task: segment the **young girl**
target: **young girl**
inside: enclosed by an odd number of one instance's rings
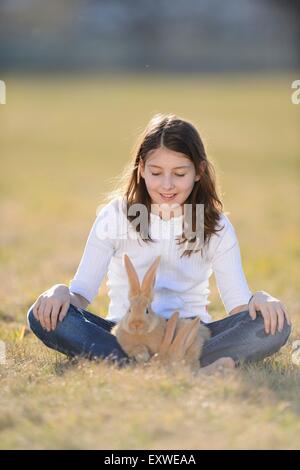
[[[192,124],[173,115],[155,115],[141,136],[130,169],[124,176],[124,184],[98,214],[89,235],[81,261],[74,278],[69,285],[56,285],[40,295],[28,312],[29,327],[45,345],[68,355],[105,358],[112,357],[120,363],[126,363],[128,358],[110,331],[126,312],[129,306],[128,293],[129,286],[123,263],[123,253],[127,254],[132,261],[141,280],[154,259],[160,254],[161,260],[156,277],[152,307],[157,314],[169,319],[176,309],[183,318],[199,316],[211,331],[211,337],[203,348],[201,363],[204,367],[225,357],[232,358],[235,363],[257,361],[276,352],[287,342],[291,329],[288,314],[282,302],[263,291],[251,293],[243,272],[238,241],[233,226],[222,210],[222,204],[217,193],[213,168],[207,157],[201,138]],[[228,316],[218,321],[212,321],[208,311],[209,278],[213,272],[215,276],[219,292]],[[110,301],[108,316],[104,319],[89,312],[85,309],[94,299],[107,272]],[[194,232],[195,237],[187,238],[184,229],[187,218],[185,207],[192,207],[192,227],[195,228],[195,217],[197,205],[204,208],[202,245],[197,244],[199,232]],[[146,209],[146,219],[137,225],[134,209],[138,203]]]

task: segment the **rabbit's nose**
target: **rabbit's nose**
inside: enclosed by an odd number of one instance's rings
[[[130,327],[133,329],[138,330],[142,328],[144,324],[143,323],[141,320],[135,320],[130,322]]]

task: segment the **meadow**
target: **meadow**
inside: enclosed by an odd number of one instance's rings
[[[79,76],[6,76],[7,104],[0,106],[0,150],[1,154],[0,197],[1,228],[0,237],[0,338],[6,345],[6,359],[0,366],[0,449],[300,449],[300,368],[291,362],[291,343],[300,337],[299,212],[299,136],[300,106],[291,104],[291,82],[296,78],[288,75],[216,76]],[[293,322],[292,336],[282,351],[258,364],[244,367],[234,372],[207,377],[196,376],[181,368],[171,373],[153,366],[119,369],[104,362],[70,361],[64,356],[43,346],[26,327],[26,313],[39,294],[56,283],[68,283],[75,273],[98,206],[116,183],[116,178],[128,162],[135,138],[156,112],[172,112],[194,122],[204,140],[209,157],[215,165],[225,210],[236,229],[240,244],[244,270],[251,289],[268,291],[285,302]],[[109,300],[104,279],[98,296],[88,310],[105,317]],[[211,278],[210,312],[216,320],[226,315],[214,282]]]

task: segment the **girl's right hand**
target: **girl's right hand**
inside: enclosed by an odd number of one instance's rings
[[[36,301],[33,306],[33,314],[35,318],[39,321],[42,327],[48,331],[54,330],[56,328],[58,319],[61,321],[65,318],[69,308],[71,298],[70,293],[68,286],[61,284],[57,284],[41,294]]]

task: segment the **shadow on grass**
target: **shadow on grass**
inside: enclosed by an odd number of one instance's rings
[[[67,372],[77,367],[80,361],[79,358],[73,357],[75,358],[69,357],[71,358],[68,358],[62,362],[57,362],[54,366],[54,371],[57,376],[61,376],[65,374]]]
[[[276,401],[286,403],[287,407],[294,413],[300,416],[300,402],[299,398],[300,382],[300,368],[292,364],[290,357],[290,351],[286,350],[284,355],[279,353],[258,363],[245,365],[241,366],[241,375],[246,386],[245,395],[249,389],[249,393],[253,394],[253,390],[257,390],[258,394],[258,401],[260,396],[264,395],[269,396],[272,402]]]

